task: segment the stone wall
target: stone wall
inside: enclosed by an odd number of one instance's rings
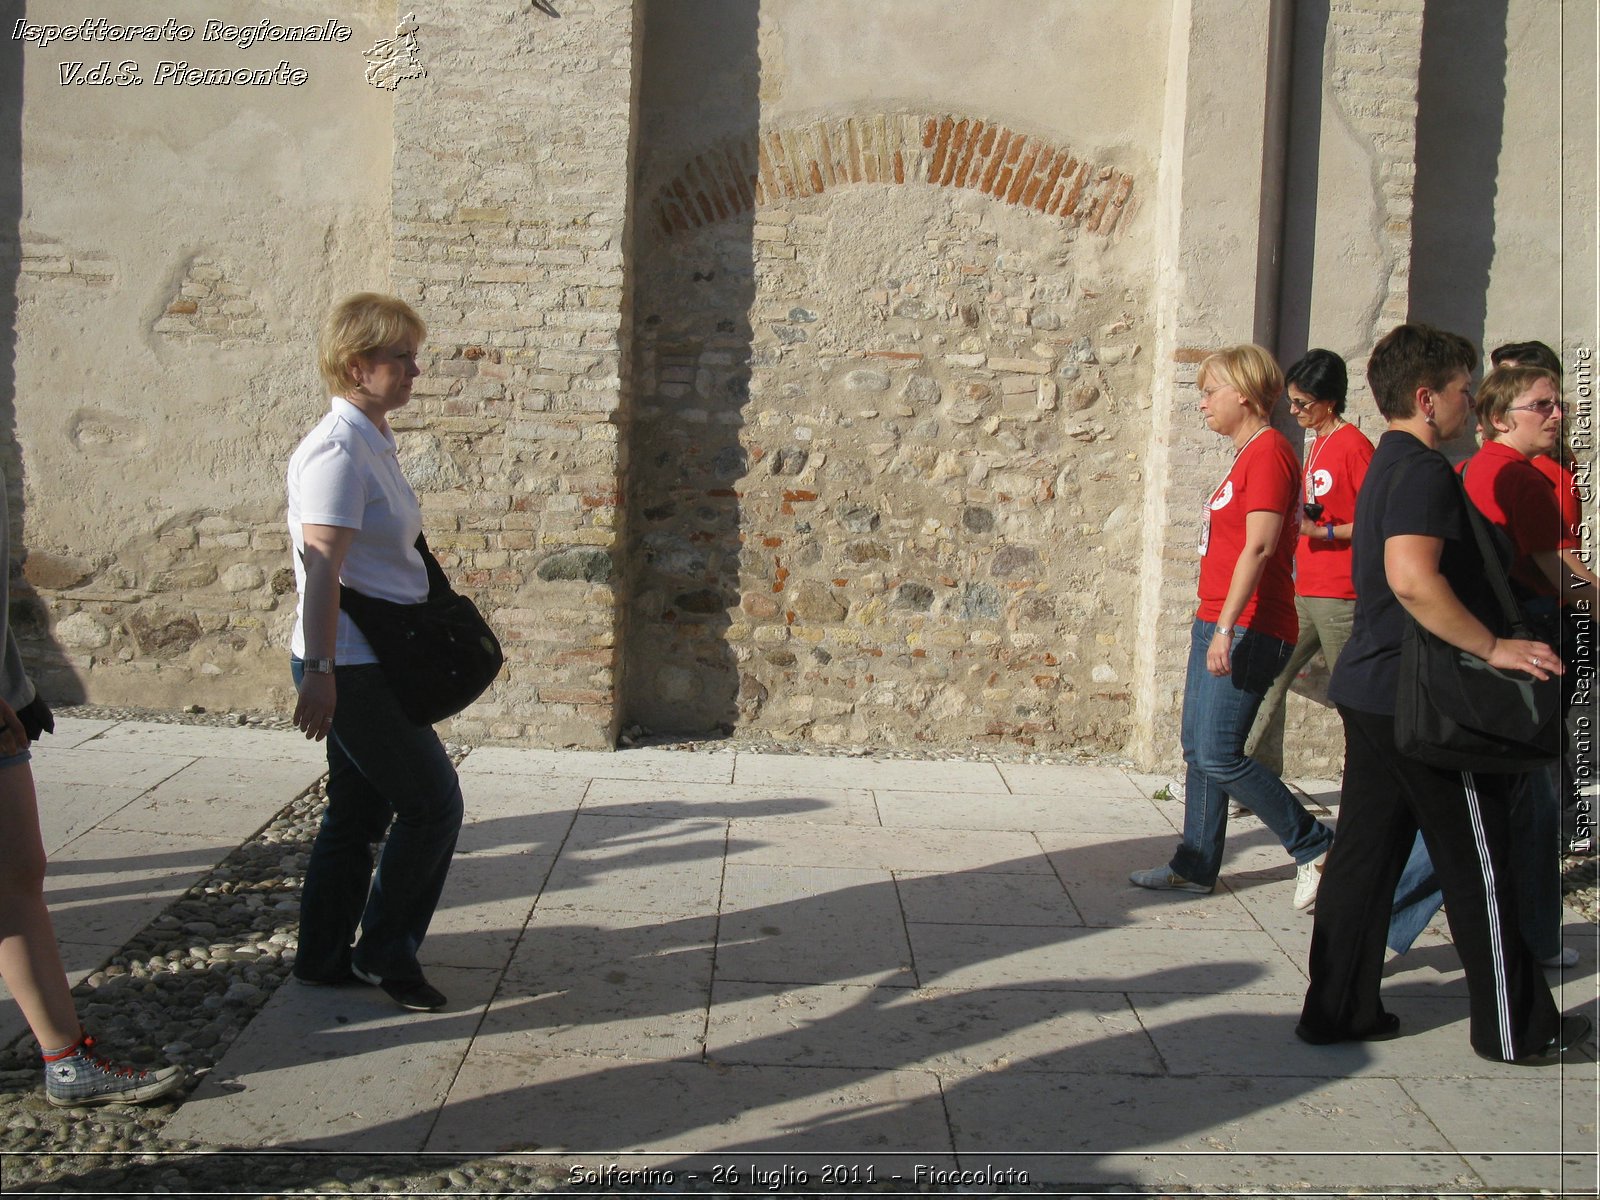
[[[729,729],[821,743],[964,744],[987,742],[1119,750],[1130,735],[1131,603],[1141,536],[1136,514],[1149,387],[1150,259],[1140,240],[1140,185],[1149,186],[1155,147],[1079,140],[1070,103],[1055,113],[1061,124],[1031,126],[996,113],[921,107],[849,107],[851,86],[872,102],[873,80],[839,80],[843,66],[787,51],[814,44],[827,20],[830,43],[871,59],[885,14],[778,4],[711,51],[675,34],[672,15],[652,10],[642,118],[646,131],[637,245],[634,453],[628,495],[630,529],[627,718],[653,730]],[[707,138],[673,112],[687,54],[719,97],[718,136]],[[1061,39],[1060,13],[1010,7],[1005,36],[1022,44]],[[932,46],[915,35],[899,51],[904,78],[926,75],[960,40]],[[970,60],[959,93],[985,94],[1011,69],[1011,59]],[[1127,97],[1159,94],[1156,72],[1123,80]],[[812,87],[831,94],[827,109],[804,111]],[[1013,111],[1050,107],[1037,95],[1011,99]],[[650,55],[672,48],[675,62],[655,68]]]
[[[462,1],[432,5],[419,19],[418,42],[427,49],[428,76],[396,95],[394,199],[394,287],[432,324],[412,404],[395,421],[409,475],[421,496],[429,540],[449,572],[489,612],[507,650],[507,667],[488,695],[454,725],[461,736],[609,747],[616,729],[614,698],[618,671],[615,587],[628,334],[625,272],[636,21],[632,0],[562,0],[559,19],[525,3]]]
[[[505,635],[509,669],[453,731],[470,739],[604,747],[624,721],[660,731],[725,729],[818,743],[983,744],[1125,752],[1147,765],[1174,763],[1201,496],[1226,467],[1229,447],[1199,425],[1191,383],[1208,349],[1275,337],[1286,359],[1319,344],[1350,359],[1355,419],[1378,433],[1361,378],[1368,349],[1418,298],[1417,228],[1419,138],[1450,124],[1418,99],[1418,60],[1453,61],[1440,6],[1419,0],[1303,0],[1289,9],[1257,0],[1132,0],[1122,4],[903,0],[434,0],[416,8],[369,0],[344,7],[338,42],[120,46],[146,85],[62,84],[64,64],[108,51],[6,40],[0,75],[0,277],[15,353],[0,357],[0,413],[9,428],[17,623],[31,665],[54,699],[284,710],[292,589],[282,517],[282,465],[326,403],[313,366],[315,328],[332,300],[361,287],[399,291],[431,325],[413,405],[394,423],[439,556]],[[1569,136],[1558,186],[1529,166],[1556,118],[1592,133],[1593,15],[1546,0],[1512,0],[1501,39],[1508,62],[1559,65],[1563,104],[1540,104],[1537,83],[1556,71],[1511,71],[1504,80],[1505,161],[1477,171],[1497,187],[1487,265],[1442,294],[1479,295],[1487,334],[1561,300],[1565,349],[1593,344],[1594,300],[1568,269],[1538,309],[1518,306],[1541,272],[1563,274],[1550,214],[1576,247],[1594,246],[1593,145]],[[1290,705],[1289,767],[1331,774],[1340,745],[1315,672]],[[304,67],[303,84],[156,86],[159,60],[205,67]],[[228,16],[241,24],[327,21],[296,0],[259,0]],[[198,3],[127,0],[117,21],[207,20]],[[1435,222],[1482,211],[1480,192],[1456,187],[1421,205]],[[81,22],[68,0],[31,0],[28,22]]]

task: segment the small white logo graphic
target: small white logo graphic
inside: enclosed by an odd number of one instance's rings
[[[77,1072],[75,1067],[69,1060],[53,1064],[50,1069],[52,1076],[57,1082],[70,1083],[77,1081]]]
[[[1331,489],[1333,482],[1330,472],[1325,469],[1317,469],[1308,475],[1307,479],[1308,489],[1313,498],[1322,496],[1328,493]]]
[[[395,38],[379,40],[362,54],[370,62],[364,73],[366,81],[373,86],[393,91],[401,81],[425,76],[427,71],[421,64],[415,35],[419,28],[414,13],[408,13],[397,26]]]
[[[1233,484],[1231,479],[1225,481],[1222,487],[1210,502],[1210,509],[1219,510],[1227,506],[1233,498]]]

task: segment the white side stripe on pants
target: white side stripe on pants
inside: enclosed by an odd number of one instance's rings
[[[1496,893],[1496,880],[1486,842],[1475,780],[1472,773],[1463,771],[1461,777],[1473,833],[1474,844],[1481,870],[1486,900],[1486,913],[1494,978],[1494,994],[1502,1057],[1508,1060],[1514,1058],[1515,1054],[1504,942]]]

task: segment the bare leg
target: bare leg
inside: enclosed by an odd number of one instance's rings
[[[0,977],[17,1001],[42,1050],[57,1050],[74,1044],[80,1036],[80,1025],[43,895],[45,863],[34,782],[29,765],[24,762],[0,769]]]

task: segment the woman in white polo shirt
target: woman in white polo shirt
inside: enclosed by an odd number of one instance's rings
[[[295,977],[311,984],[371,983],[409,1010],[432,1011],[446,999],[426,981],[417,957],[449,869],[464,810],[456,772],[433,728],[415,725],[404,715],[366,639],[339,606],[339,583],[370,596],[405,604],[422,602],[428,594],[427,572],[415,543],[421,530],[420,506],[401,470],[387,416],[409,402],[425,324],[403,300],[362,292],[336,305],[323,326],[318,365],[332,396],[329,412],[295,449],[287,473],[288,518],[299,597],[291,664],[299,695],[293,720],[309,739],[326,740],[329,769],[327,808],[305,872]],[[374,871],[373,846],[388,834]]]

